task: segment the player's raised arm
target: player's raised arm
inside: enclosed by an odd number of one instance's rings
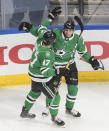
[[[52,22],[57,16],[61,14],[61,7],[55,7],[53,10],[49,11],[48,15],[48,19],[47,19],[43,21],[42,21],[41,25],[44,26],[46,26],[48,29],[48,26],[52,24]]]

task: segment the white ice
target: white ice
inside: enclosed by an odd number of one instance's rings
[[[61,100],[59,112],[59,117],[64,120],[66,124],[65,128],[58,127],[54,125],[53,124],[50,119],[50,116],[46,118],[41,117],[41,113],[44,109],[45,101],[45,96],[42,94],[36,102],[32,109],[31,110],[32,113],[36,113],[36,118],[33,120],[25,120],[20,118],[19,115],[21,111],[22,106],[26,96],[30,89],[30,85],[26,86],[8,87],[0,87],[0,131],[53,131],[57,130],[61,131],[109,131],[109,83],[80,83],[79,85],[79,89],[78,96],[76,101],[75,108],[76,109],[81,112],[82,116],[81,118],[75,118],[66,114],[65,113],[65,99],[67,91],[66,89],[66,85],[62,84],[60,88]]]

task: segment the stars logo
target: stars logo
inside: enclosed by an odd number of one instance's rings
[[[57,55],[61,57],[63,57],[66,53],[62,48],[61,50],[57,50],[56,52],[56,56]]]

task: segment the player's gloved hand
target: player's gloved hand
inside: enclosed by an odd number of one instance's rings
[[[19,30],[25,30],[23,31],[29,32],[33,25],[27,22],[21,22],[19,26],[18,27]]]
[[[49,19],[54,20],[55,17],[61,14],[61,7],[55,7],[50,13],[49,11],[48,17]]]
[[[89,59],[89,62],[94,70],[98,70],[100,66],[100,65],[97,59],[93,56]]]

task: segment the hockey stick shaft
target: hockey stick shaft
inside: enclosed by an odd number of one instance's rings
[[[76,43],[78,43],[82,34],[84,30],[84,26],[81,20],[78,16],[74,16],[75,21],[77,22],[80,27],[81,32],[80,33]]]
[[[81,20],[78,16],[74,16],[75,21],[77,22],[80,27],[81,31],[80,35],[81,35],[84,29],[84,26]]]

